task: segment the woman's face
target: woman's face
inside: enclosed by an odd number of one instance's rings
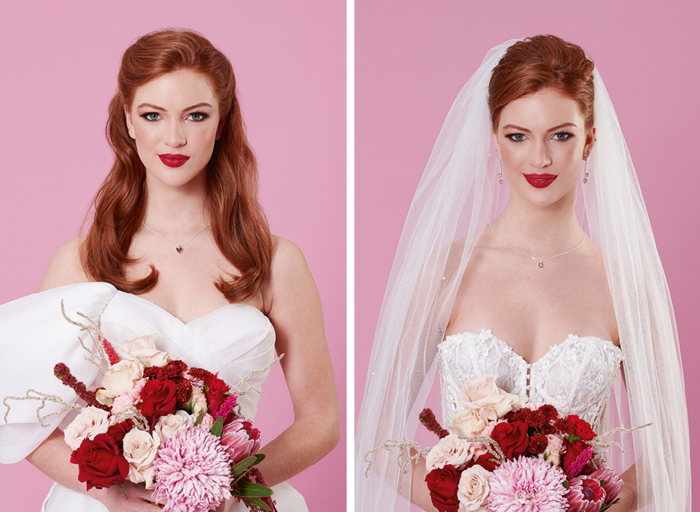
[[[515,194],[529,203],[544,207],[554,204],[565,198],[573,199],[576,182],[580,174],[582,163],[593,144],[595,129],[586,130],[583,118],[575,101],[552,89],[546,89],[513,101],[505,106],[501,113],[498,129],[494,136],[495,147],[501,158],[504,176],[511,184],[511,194]]]
[[[171,188],[203,186],[206,179],[206,167],[211,157],[218,134],[220,118],[217,98],[205,76],[192,70],[179,70],[162,76],[143,85],[136,90],[131,108],[125,111],[130,136],[135,140],[139,156],[147,171],[147,181],[152,185],[156,184]]]

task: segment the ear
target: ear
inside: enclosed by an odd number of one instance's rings
[[[596,130],[594,126],[587,135],[586,138],[586,142],[584,148],[583,159],[585,160],[589,157],[597,139],[596,140],[595,134],[596,136]]]
[[[224,119],[220,119],[217,129],[215,140],[219,141],[222,136],[224,129],[225,125],[225,121]]]
[[[133,139],[135,139],[135,134],[133,125],[132,120],[131,113],[127,107],[124,107],[125,116],[126,120],[126,124],[128,129],[129,136]]]

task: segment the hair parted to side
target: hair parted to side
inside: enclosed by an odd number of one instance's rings
[[[593,111],[594,93],[593,73],[594,63],[586,55],[582,48],[552,35],[539,35],[517,42],[508,48],[506,52],[494,69],[490,80],[488,101],[493,131],[497,130],[502,109],[512,101],[545,89],[551,88],[576,101],[584,119],[586,129],[592,128],[594,123]]]
[[[170,72],[186,69],[201,73],[208,79],[218,100],[221,123],[221,136],[216,142],[207,171],[206,205],[210,218],[212,232],[218,248],[230,263],[239,271],[240,275],[222,277],[215,285],[230,302],[249,297],[259,291],[269,272],[272,255],[272,243],[267,220],[257,200],[258,177],[256,159],[249,145],[236,94],[235,76],[230,61],[204,37],[192,31],[176,29],[167,29],[148,34],[140,38],[124,52],[118,78],[118,89],[109,106],[106,136],[115,156],[112,168],[96,195],[93,204],[93,221],[82,246],[81,263],[90,280],[109,282],[122,291],[138,294],[147,292],[157,285],[158,272],[152,265],[150,275],[131,282],[126,276],[126,265],[136,262],[127,256],[130,245],[144,218],[147,198],[146,171],[137,153],[135,141],[129,136],[125,118],[125,108],[130,108],[137,88]]]

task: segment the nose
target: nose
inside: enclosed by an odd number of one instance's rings
[[[177,120],[172,120],[167,127],[167,132],[165,142],[168,146],[177,148],[183,146],[186,142],[186,138],[184,128],[181,123]]]
[[[552,161],[547,144],[543,141],[535,141],[532,147],[531,161],[532,165],[538,168],[543,168],[549,166],[552,162]]]

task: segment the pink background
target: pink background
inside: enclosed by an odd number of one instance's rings
[[[694,472],[700,471],[700,448],[696,438],[700,429],[700,402],[695,391],[700,387],[700,375],[695,369],[700,353],[697,337],[700,327],[697,296],[700,283],[698,264],[700,223],[697,121],[700,108],[698,89],[697,25],[700,20],[700,4],[691,1],[651,2],[592,0],[585,2],[515,2],[356,0],[356,305],[355,374],[356,412],[360,407],[374,331],[384,291],[408,208],[441,126],[454,98],[490,48],[506,40],[549,32],[581,45],[594,59],[613,100],[637,170],[675,306],[681,344],[691,426],[691,446]],[[695,505],[700,504],[700,493],[695,493]]]
[[[345,61],[345,8],[342,2],[314,0],[248,2],[233,0],[214,2],[122,0],[118,2],[4,2],[0,30],[2,118],[0,122],[0,152],[3,158],[0,192],[0,304],[36,291],[55,247],[75,236],[94,193],[111,166],[112,157],[104,136],[107,105],[116,87],[116,77],[122,52],[140,35],[164,27],[188,27],[204,34],[231,59],[236,72],[242,105],[251,143],[259,159],[261,198],[274,233],[295,242],[304,252],[322,295],[327,337],[333,360],[342,413],[345,409]],[[311,510],[328,509],[327,503],[345,503],[345,435],[330,455],[290,481],[305,495]],[[3,511],[38,511],[51,482],[26,462],[0,467],[0,492]],[[279,365],[269,377],[256,420],[267,440],[272,439],[294,420],[290,403]]]

